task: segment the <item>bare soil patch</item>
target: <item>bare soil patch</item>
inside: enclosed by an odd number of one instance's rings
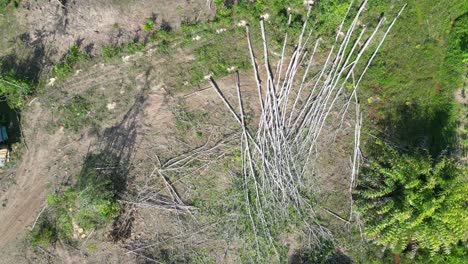
[[[49,87],[24,113],[25,139],[28,147],[16,168],[16,184],[2,193],[2,199],[8,200],[6,207],[0,210],[0,222],[9,224],[0,226],[0,250],[4,251],[5,263],[23,263],[39,259],[56,263],[97,263],[101,262],[122,263],[146,263],[150,257],[155,259],[182,252],[201,258],[207,256],[219,263],[239,263],[239,239],[218,233],[226,223],[208,221],[202,216],[182,210],[172,210],[162,206],[143,207],[135,203],[150,190],[152,196],[171,201],[174,195],[161,177],[153,174],[155,167],[199,148],[216,145],[219,141],[239,132],[238,126],[217,95],[208,84],[197,87],[186,87],[183,92],[172,87],[174,72],[169,73],[166,64],[179,65],[194,59],[179,48],[169,57],[156,54],[149,49],[130,55],[121,61],[110,63],[97,63],[77,72],[64,81]],[[114,224],[107,229],[94,233],[74,247],[58,245],[48,253],[24,245],[24,236],[44,204],[45,195],[55,188],[73,183],[74,177],[90,153],[119,156],[120,162],[126,164],[127,189],[120,199],[124,209]],[[78,39],[83,47],[92,46],[91,52],[97,52],[100,45],[128,40],[139,34],[145,18],[157,10],[157,22],[168,21],[176,27],[182,20],[207,19],[211,11],[207,10],[205,1],[156,1],[142,1],[140,6],[128,5],[122,0],[116,6],[106,1],[68,1],[62,6],[56,1],[24,1],[22,13],[31,29],[32,39],[42,38],[54,49],[57,56],[64,53]],[[175,170],[167,178],[184,204],[190,206],[196,198],[210,199],[211,189],[221,194],[232,186],[234,177],[229,172],[240,168],[226,168],[226,160],[231,159],[223,151],[217,150],[210,155],[202,156],[186,169]],[[337,213],[345,215],[348,210],[346,195],[325,193],[328,188],[338,185],[343,189],[347,188],[347,153],[346,143],[353,124],[346,124],[347,130],[343,135],[338,135],[337,144],[345,144],[327,155],[319,157],[316,172],[321,175],[317,184],[324,184],[323,200],[341,207]],[[77,96],[85,98],[90,106],[88,117],[96,122],[78,127],[77,131],[71,131],[63,127],[58,110]],[[250,71],[240,75],[246,108],[254,120],[259,108],[255,82]],[[234,76],[228,76],[217,81],[227,98],[238,108]],[[299,249],[298,235],[285,233],[281,242],[291,246],[290,255]],[[329,133],[322,148],[328,148],[335,138]],[[188,261],[190,256],[181,256],[180,261]],[[116,22],[123,30],[116,34]],[[234,225],[239,216],[233,215],[231,220]],[[16,251],[23,244],[24,254]]]
[[[126,0],[81,0],[53,1],[47,0],[31,1],[22,1],[19,9],[16,14],[18,22],[28,29],[29,39],[33,42],[39,39],[53,49],[52,56],[60,58],[72,44],[78,44],[91,54],[99,54],[101,45],[125,43],[134,40],[143,40],[148,37],[148,32],[142,30],[146,20],[151,18],[155,23],[155,29],[162,25],[176,28],[183,22],[188,21],[207,20],[214,13],[206,5],[206,0],[193,0],[189,1],[181,0],[170,1],[152,0],[144,0],[137,3]]]

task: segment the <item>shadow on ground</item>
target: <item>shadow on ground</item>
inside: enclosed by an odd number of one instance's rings
[[[102,134],[97,140],[98,144],[95,146],[93,151],[89,150],[82,168],[82,172],[91,169],[99,172],[96,174],[81,173],[81,175],[90,175],[93,177],[97,177],[99,181],[109,181],[116,200],[120,198],[127,192],[128,182],[132,180],[131,173],[133,161],[132,161],[134,154],[138,147],[137,136],[139,114],[143,111],[149,88],[149,84],[150,80],[149,76],[152,69],[150,67],[145,74],[145,85],[137,97],[134,104],[127,112],[121,121],[117,124],[104,130]],[[128,214],[128,209],[124,206],[120,215],[114,222],[111,234],[113,240],[117,241],[121,239],[128,238],[131,234],[131,229],[134,218]]]
[[[442,154],[449,152],[456,142],[456,124],[452,118],[453,105],[449,102],[436,103],[426,106],[415,104],[401,104],[393,107],[392,115],[384,121],[384,125],[386,133],[391,141],[406,149],[414,149],[427,150],[432,157],[437,157]]]

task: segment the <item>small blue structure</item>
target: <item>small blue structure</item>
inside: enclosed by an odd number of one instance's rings
[[[7,128],[5,126],[1,126],[0,129],[0,143],[5,142],[8,140]]]
[[[8,148],[5,143],[8,139],[7,128],[4,126],[0,126],[0,168],[4,167],[6,162],[10,161],[9,160],[9,155]]]

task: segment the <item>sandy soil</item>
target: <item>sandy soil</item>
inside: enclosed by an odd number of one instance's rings
[[[2,224],[0,228],[1,237],[0,242],[0,248],[4,247],[9,241],[16,239],[18,235],[33,219],[44,200],[43,194],[47,183],[43,175],[51,161],[57,158],[58,151],[58,147],[63,135],[63,131],[59,131],[50,137],[42,135],[30,130],[24,133],[28,141],[34,142],[39,141],[47,142],[48,144],[38,148],[35,147],[25,152],[17,169],[16,185],[1,195],[1,200],[7,200],[7,206],[0,211],[0,221]],[[34,116],[27,116],[33,126],[40,122],[42,112],[39,106],[36,108],[37,104],[34,104],[33,109]]]
[[[140,5],[131,5],[125,1],[22,1],[21,6],[17,13],[18,21],[28,28],[31,42],[39,39],[54,51],[50,56],[60,57],[72,43],[79,42],[85,47],[91,47],[90,52],[98,52],[101,45],[111,43],[127,41],[132,38],[142,36],[141,28],[147,18],[154,17],[157,26],[164,22],[176,27],[184,20],[206,19],[212,11],[206,8],[206,0],[188,1],[183,0],[173,1],[150,0],[140,1]],[[8,257],[7,251],[12,256],[18,254],[15,250],[45,204],[45,197],[51,182],[67,177],[79,168],[80,163],[91,145],[95,144],[96,137],[84,133],[80,136],[69,136],[61,127],[49,132],[47,125],[51,118],[51,111],[42,105],[40,100],[34,100],[24,112],[24,137],[27,144],[21,159],[15,167],[15,185],[0,192],[0,199],[5,205],[0,210],[0,263],[11,263],[12,259]],[[122,81],[119,77],[122,69],[102,67],[98,70],[92,69],[68,82],[67,93],[77,94],[97,83],[103,86],[112,87]],[[160,116],[160,111],[155,111],[155,107],[166,102],[160,95],[154,94],[149,97],[151,101],[151,109],[145,111]],[[124,119],[121,124],[110,129],[124,129],[131,125]],[[139,90],[144,84],[139,84]],[[144,83],[149,86],[154,84]]]
[[[123,0],[26,0],[21,2],[21,7],[16,14],[18,20],[25,28],[29,29],[29,39],[31,43],[39,41],[46,44],[50,51],[49,56],[56,59],[61,57],[71,45],[78,44],[92,54],[99,54],[101,46],[107,44],[116,44],[130,41],[134,39],[143,40],[148,36],[148,32],[144,31],[143,27],[147,19],[155,20],[155,28],[167,25],[173,28],[178,27],[184,21],[206,20],[213,15],[213,11],[208,8],[205,0],[175,0],[171,1],[159,0],[139,0],[137,5],[133,1]]]

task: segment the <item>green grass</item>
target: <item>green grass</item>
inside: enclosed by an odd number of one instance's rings
[[[116,59],[119,59],[122,55],[127,54],[132,54],[142,50],[146,47],[144,43],[136,41],[132,41],[134,42],[124,43],[126,44],[116,45],[112,44],[110,45],[106,45],[101,48],[101,55],[104,60],[105,61],[110,62]]]
[[[429,154],[429,158],[435,164],[445,156],[452,156],[457,145],[456,130],[460,112],[453,98],[454,91],[463,86],[463,74],[466,68],[467,40],[467,30],[466,10],[468,10],[468,2],[455,0],[439,2],[423,0],[409,2],[407,8],[396,24],[365,78],[360,90],[362,101],[368,116],[365,128],[366,148],[370,159],[381,158],[385,153],[369,153],[375,147],[373,139],[366,137],[366,133],[374,134],[406,155],[416,156]],[[354,249],[350,253],[354,259],[366,259],[363,263],[384,263],[392,260],[388,250],[383,253],[377,253],[379,249],[364,245],[370,249],[364,253]],[[386,13],[395,13],[397,8],[407,1],[370,1],[369,14],[377,14],[385,10],[393,10]],[[402,263],[427,263],[429,252],[419,251],[412,260],[409,252],[402,252]],[[450,256],[438,255],[437,264],[445,259],[450,263],[460,263],[466,254],[454,249]],[[365,172],[359,177],[366,180]]]
[[[46,247],[52,245],[58,240],[73,244],[80,238],[75,235],[88,234],[93,230],[103,227],[120,214],[120,206],[116,200],[116,196],[125,188],[123,179],[124,175],[120,170],[122,165],[116,156],[105,154],[90,154],[86,159],[81,170],[76,176],[76,181],[72,186],[67,187],[63,190],[52,193],[47,196],[47,208],[41,216],[37,224],[30,234],[30,240],[33,245]],[[113,167],[118,169],[106,170],[99,170],[95,168],[101,168]],[[78,233],[79,228],[83,229],[82,233]]]
[[[52,110],[54,118],[49,122],[48,127],[51,131],[61,127],[65,128],[68,132],[77,133],[85,129],[89,129],[92,131],[96,131],[110,124],[115,124],[121,116],[134,102],[136,90],[134,80],[124,84],[118,89],[103,89],[98,85],[93,85],[85,91],[70,98],[59,91],[55,90],[50,90],[46,92],[47,97],[45,102]],[[115,103],[115,109],[109,109],[107,105],[111,103]]]
[[[52,71],[54,76],[55,77],[62,80],[69,76],[75,69],[80,63],[84,63],[90,59],[89,55],[82,51],[78,45],[72,45],[69,50],[65,55],[61,62],[57,64],[52,67]]]
[[[10,6],[10,4],[16,8],[17,7],[18,7],[21,1],[22,0],[0,0],[0,13],[3,13],[8,6]]]
[[[76,132],[83,127],[89,125],[92,121],[92,116],[90,116],[91,104],[84,98],[80,96],[74,96],[70,101],[63,105],[58,108],[59,116],[60,120],[58,122],[64,126],[64,128],[72,130]]]
[[[374,128],[389,140],[402,147],[409,148],[416,148],[428,150],[433,156],[438,156],[443,150],[449,150],[454,144],[454,132],[457,114],[453,107],[453,92],[462,85],[462,73],[464,69],[461,55],[466,47],[462,47],[466,37],[462,31],[467,28],[466,23],[461,17],[468,6],[467,1],[448,1],[434,3],[433,1],[416,1],[410,3],[390,34],[380,53],[376,58],[365,79],[361,89],[363,97],[377,99],[366,106]],[[370,13],[377,13],[383,10],[390,9],[390,4],[383,1],[370,2]],[[393,6],[400,6],[406,1],[396,1]]]
[[[0,73],[0,97],[5,98],[7,103],[11,109],[21,109],[24,105],[25,101],[25,97],[32,92],[32,85],[21,75],[15,72],[11,72],[7,73]]]
[[[153,20],[151,19],[147,19],[144,24],[143,29],[146,31],[150,31],[154,29],[155,24]]]
[[[29,235],[29,238],[33,246],[39,246],[46,247],[46,248],[52,245],[57,239],[57,232],[56,228],[53,223],[50,222],[49,219],[42,217],[37,222],[35,227]]]

